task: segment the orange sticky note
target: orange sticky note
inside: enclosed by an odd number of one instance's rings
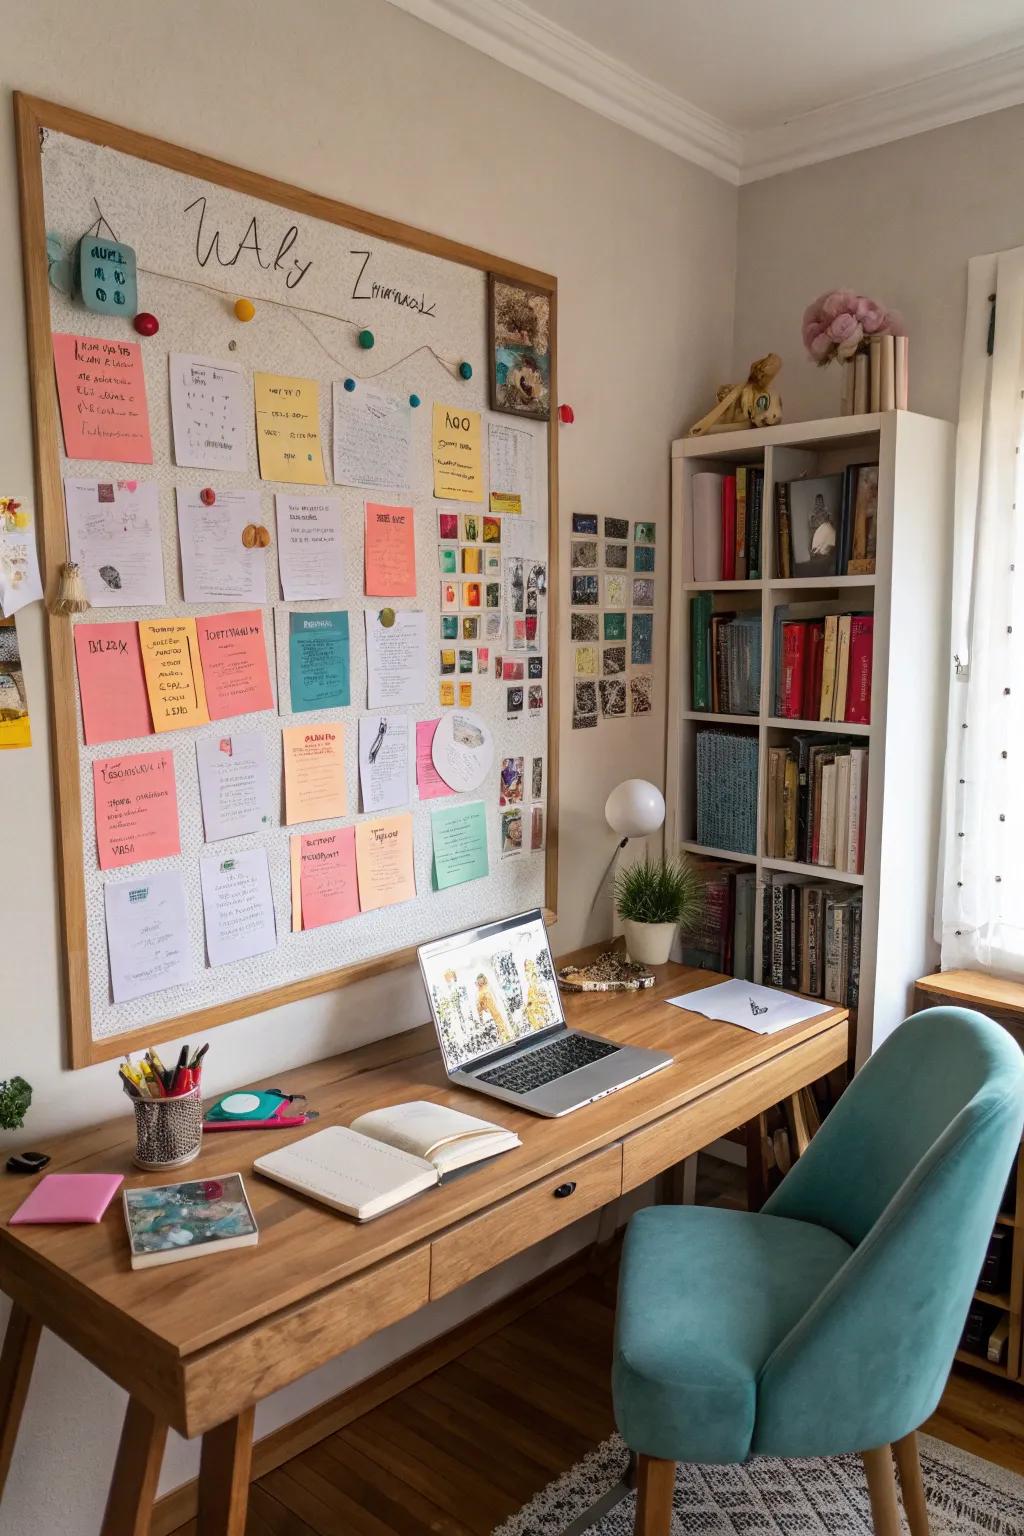
[[[209,717],[215,720],[274,708],[273,696],[270,680],[262,614],[260,610],[199,617],[196,622]]]
[[[413,899],[416,894],[413,848],[413,820],[408,812],[390,818],[359,822],[355,828],[359,903],[362,911],[369,911]]]
[[[285,821],[287,825],[343,817],[346,813],[346,787],[343,726],[332,723],[321,723],[316,725],[287,727],[282,732],[285,790]]]
[[[139,343],[55,332],[52,336],[56,377],[66,451],[69,458],[149,464],[153,461],[146,390]]]
[[[307,929],[343,921],[360,911],[356,873],[355,828],[351,826],[302,836],[291,840],[299,843],[300,914],[302,928]]]
[[[416,596],[415,552],[413,510],[412,506],[391,506],[365,502],[365,594],[369,596]]]
[[[73,627],[85,741],[88,745],[151,735],[152,728],[137,627],[133,622],[96,624],[80,622]]]
[[[107,869],[175,855],[181,852],[173,754],[167,750],[93,761],[95,826],[100,869]]]
[[[209,721],[195,619],[141,620],[138,629],[147,689],[155,732],[160,732],[202,724]]]

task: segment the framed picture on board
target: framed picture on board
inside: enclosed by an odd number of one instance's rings
[[[515,281],[488,273],[488,329],[490,353],[490,402],[492,410],[545,421],[550,419],[551,293],[520,281]]]

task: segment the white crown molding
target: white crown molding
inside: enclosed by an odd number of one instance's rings
[[[778,126],[752,131],[736,130],[538,14],[523,0],[389,0],[390,4],[451,35],[466,44],[737,186],[1024,103],[1024,47],[1011,47],[994,57],[969,62],[910,83],[804,113]]]
[[[388,0],[393,5],[605,117],[629,129],[735,185],[739,183],[742,134],[539,15],[520,0]]]

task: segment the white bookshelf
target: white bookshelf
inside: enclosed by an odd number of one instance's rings
[[[672,444],[671,591],[666,799],[666,848],[756,867],[755,979],[761,979],[762,906],[766,879],[776,870],[863,889],[858,1061],[876,1047],[912,1009],[913,982],[938,964],[933,932],[934,871],[939,828],[948,682],[954,427],[949,423],[902,410],[679,440]],[[799,731],[815,731],[858,740],[870,749],[865,856],[863,875],[765,857],[767,750]],[[871,716],[869,725],[781,719],[772,716],[772,627],[776,606],[819,599],[874,612]],[[775,578],[774,483],[878,460],[879,469],[876,569],[874,576]],[[693,580],[691,517],[692,476],[700,470],[726,470],[739,464],[763,466],[765,477],[762,528],[762,579],[706,583]],[[716,609],[760,612],[762,641],[761,710],[755,717],[692,710],[689,600],[696,591],[712,591]],[[758,737],[757,852],[750,856],[700,846],[696,841],[695,734],[709,723],[747,730]]]

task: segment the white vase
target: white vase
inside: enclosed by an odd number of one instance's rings
[[[629,959],[647,965],[660,965],[668,962],[677,927],[676,923],[649,923],[623,919],[623,927]]]

